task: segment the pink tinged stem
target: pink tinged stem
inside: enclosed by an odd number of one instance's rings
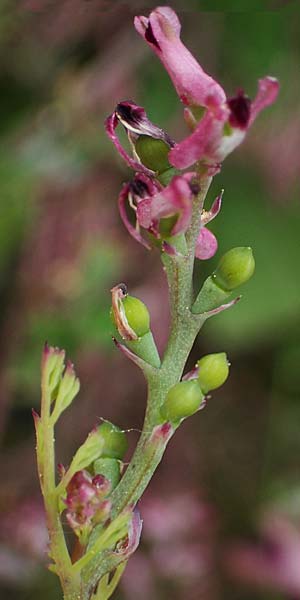
[[[175,12],[169,7],[159,7],[150,13],[149,20],[145,17],[136,17],[134,23],[137,31],[145,40],[160,59],[168,73],[182,102],[187,105],[196,105],[206,107],[224,103],[226,99],[224,91],[220,85],[211,77],[205,72],[190,52],[181,41],[180,36],[181,26],[178,18]]]

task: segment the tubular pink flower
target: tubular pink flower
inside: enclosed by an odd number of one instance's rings
[[[167,187],[153,196],[144,199],[139,202],[137,206],[137,217],[139,225],[145,229],[154,231],[158,234],[157,222],[162,218],[170,217],[178,215],[177,220],[170,233],[170,237],[186,231],[190,223],[192,210],[192,191],[189,183],[194,174],[189,173],[182,176],[175,176]]]
[[[204,72],[202,68],[181,41],[180,36],[181,25],[176,14],[170,7],[159,7],[150,13],[149,19],[143,16],[135,17],[135,27],[162,62],[170,76],[181,100],[189,107],[185,109],[185,117],[190,127],[194,129],[190,135],[170,149],[169,161],[176,168],[185,169],[200,161],[209,167],[212,175],[217,173],[223,160],[243,141],[249,127],[262,109],[273,103],[276,99],[279,87],[276,79],[269,77],[259,80],[258,94],[253,102],[240,90],[235,97],[227,99],[224,90],[217,82]],[[198,122],[193,111],[198,105],[207,109],[202,119]]]
[[[247,131],[261,110],[273,103],[276,99],[279,89],[278,81],[270,76],[260,80],[257,95],[252,103],[242,92],[238,92],[237,96],[228,100],[225,105],[219,107],[218,111],[208,109],[191,134],[181,142],[174,145],[169,154],[170,163],[177,168],[188,168],[198,161],[202,161],[209,166],[217,167],[244,139]]]
[[[225,94],[222,88],[213,78],[206,74],[196,60],[182,42],[180,38],[181,25],[175,12],[169,7],[164,6],[154,9],[148,18],[141,16],[135,18],[134,23],[137,31],[145,40],[160,59],[170,76],[180,98],[184,104],[208,107],[218,104],[224,103],[226,99]]]

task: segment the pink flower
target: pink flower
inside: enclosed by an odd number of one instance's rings
[[[144,238],[140,230],[145,230],[155,238],[163,241],[163,250],[172,255],[177,253],[168,239],[186,232],[191,220],[194,195],[198,193],[198,187],[193,183],[194,173],[190,172],[183,175],[174,176],[168,186],[164,188],[144,174],[137,174],[131,182],[124,185],[119,197],[119,211],[124,224],[131,236],[148,249],[151,248],[149,241]],[[213,233],[204,226],[218,215],[221,207],[222,194],[215,199],[210,211],[203,211],[201,218],[201,227],[197,241],[195,254],[197,258],[204,260],[212,257],[217,250],[217,241]],[[131,222],[127,213],[127,204],[135,212],[135,226]]]
[[[78,536],[86,541],[86,539],[90,533],[94,525],[100,521],[104,521],[108,518],[111,507],[111,502],[105,498],[110,490],[110,483],[104,476],[100,475],[93,477],[85,470],[81,470],[74,474],[66,489],[67,495],[64,501],[67,507],[66,516],[69,524]]]
[[[186,231],[190,223],[192,211],[193,187],[191,181],[194,176],[194,173],[187,173],[181,176],[174,176],[169,185],[164,188],[150,178],[143,174],[137,174],[132,181],[124,186],[119,197],[119,208],[121,217],[126,228],[132,236],[146,247],[150,248],[149,244],[141,234],[141,228],[147,231],[158,239],[168,238],[177,235]],[[126,203],[135,211],[136,223],[134,227],[127,216]],[[167,232],[163,231],[163,225],[166,225]],[[171,221],[162,221],[165,219],[171,219]]]
[[[187,105],[194,105],[208,107],[211,105],[224,103],[226,99],[225,94],[221,86],[216,82],[207,74],[203,70],[196,60],[181,41],[180,36],[181,25],[175,12],[169,7],[159,7],[153,11],[148,18],[142,16],[136,17],[134,22],[136,29],[143,37],[160,59],[168,72],[172,80],[178,94],[183,103]]]
[[[277,96],[279,87],[277,80],[271,77],[266,77],[260,80],[257,95],[253,102],[240,90],[234,98],[226,99],[226,95],[222,87],[208,75],[204,71],[180,40],[180,24],[176,14],[170,7],[159,7],[153,11],[148,18],[142,16],[135,18],[135,27],[158,56],[168,72],[181,99],[186,106],[185,117],[193,131],[189,136],[172,148],[169,154],[170,163],[177,168],[187,168],[200,160],[211,168],[211,174],[215,174],[219,170],[219,165],[229,153],[233,151],[243,140],[249,127],[261,110],[274,102]],[[198,122],[194,108],[202,107],[206,110],[204,116]]]

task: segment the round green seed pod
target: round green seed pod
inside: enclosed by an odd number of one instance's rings
[[[121,465],[120,461],[114,458],[98,458],[93,464],[93,474],[96,475],[100,474],[104,476],[110,482],[112,491],[115,488],[119,482],[121,474]]]
[[[229,364],[227,358],[226,353],[217,353],[213,354],[210,354],[203,357],[198,361],[197,365],[199,369],[198,380],[202,391],[205,395],[210,391],[218,388],[225,382],[229,374]]]
[[[135,150],[139,157],[142,163],[148,168],[156,172],[162,172],[170,168],[171,166],[168,159],[168,155],[170,151],[170,146],[164,141],[160,139],[156,139],[146,135],[140,135],[137,139],[135,143]]]
[[[137,336],[140,337],[146,334],[150,329],[150,317],[149,312],[146,306],[142,301],[135,297],[127,295],[122,301],[128,323]]]
[[[251,247],[236,247],[225,253],[221,259],[213,276],[215,283],[224,290],[231,291],[238,287],[249,280],[253,273],[255,268],[255,262]]]
[[[204,397],[197,379],[187,381],[183,381],[175,385],[169,390],[164,403],[161,409],[161,414],[163,418],[170,422],[175,423],[195,413],[199,408]]]
[[[122,459],[126,452],[127,448],[127,439],[125,434],[120,428],[109,422],[105,421],[98,429],[104,439],[104,444],[101,455],[101,458],[107,458]]]

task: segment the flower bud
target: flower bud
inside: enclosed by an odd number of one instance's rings
[[[171,146],[161,139],[156,139],[146,135],[140,135],[136,140],[134,144],[136,152],[142,164],[153,171],[160,173],[170,168],[171,166],[168,160],[168,156]]]
[[[207,394],[210,391],[218,388],[225,382],[229,374],[229,364],[227,358],[226,353],[216,353],[214,354],[210,354],[203,357],[198,361],[197,365],[199,370],[198,375],[198,380],[203,394]]]
[[[114,458],[100,458],[93,463],[93,471],[95,475],[99,474],[105,477],[109,481],[111,486],[111,491],[115,488],[119,482],[121,473],[121,469],[122,463],[118,460]]]
[[[251,247],[236,247],[225,253],[221,259],[213,276],[215,283],[221,288],[226,291],[231,291],[248,281],[254,272],[255,263]]]
[[[121,429],[115,425],[107,421],[105,421],[99,426],[98,430],[101,435],[104,441],[104,445],[101,454],[101,458],[107,458],[122,459],[126,452],[127,448],[127,441],[125,433]]]
[[[161,409],[161,413],[162,417],[171,422],[176,423],[185,418],[195,413],[199,409],[204,397],[197,379],[194,380],[182,381],[171,388],[168,393]]]

